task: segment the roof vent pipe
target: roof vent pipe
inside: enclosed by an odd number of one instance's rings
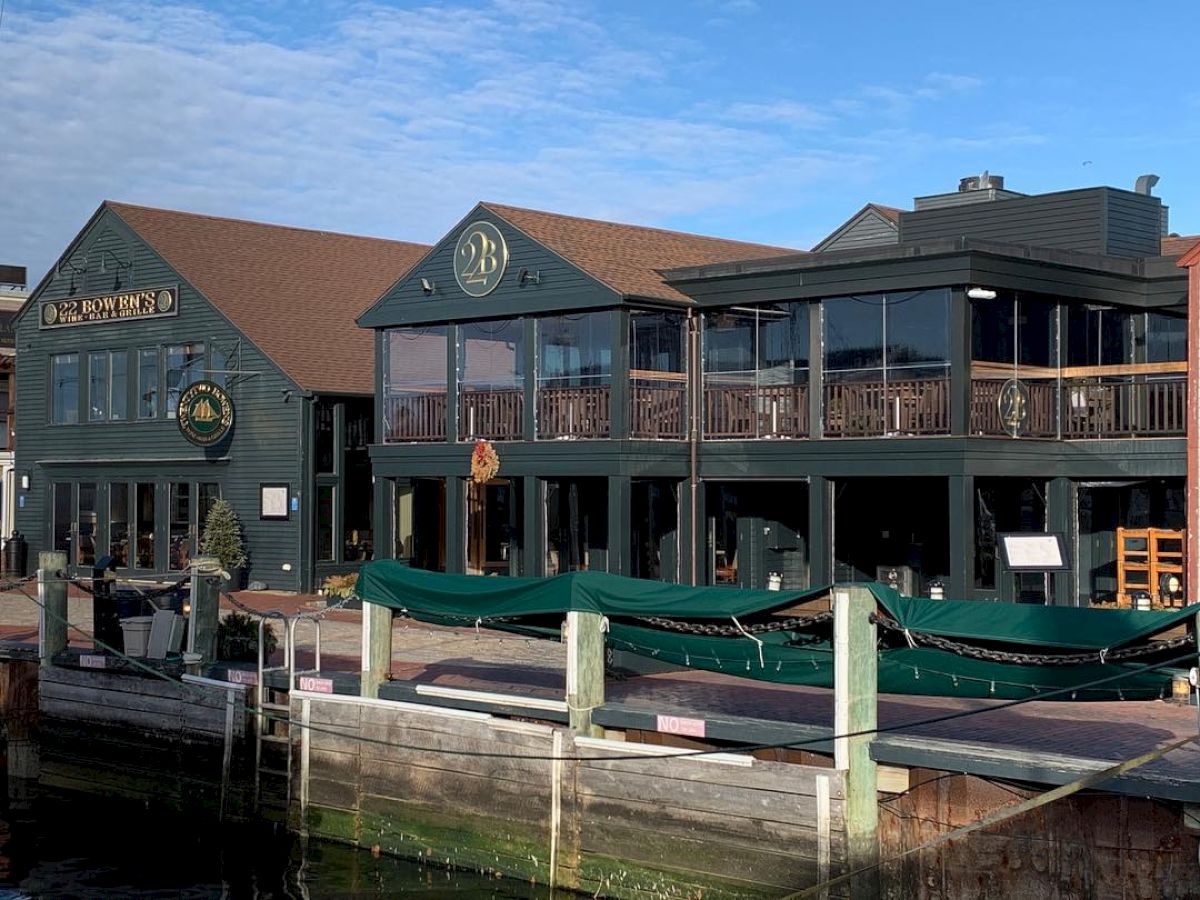
[[[1159,176],[1155,174],[1144,174],[1139,176],[1136,180],[1134,191],[1139,194],[1150,196],[1154,187],[1160,180]]]

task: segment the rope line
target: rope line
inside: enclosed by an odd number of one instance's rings
[[[847,738],[868,736],[918,728],[1019,706],[1037,700],[1046,700],[1129,678],[1145,672],[1161,670],[1195,658],[1191,653],[1165,661],[1146,664],[1082,684],[1013,700],[909,722],[795,741],[766,742],[729,747],[682,751],[678,753],[650,757],[640,754],[617,754],[605,756],[573,756],[538,754],[520,754],[420,746],[370,737],[333,728],[306,723],[266,711],[253,711],[258,718],[279,722],[305,730],[391,748],[434,753],[455,757],[567,762],[606,762],[695,758],[732,752],[751,753],[760,750],[801,748]],[[199,687],[188,682],[181,682],[104,643],[48,608],[44,603],[20,587],[34,578],[0,585],[0,591],[15,589],[46,612],[103,649],[125,659],[128,663],[152,676],[177,686],[181,685],[198,696],[206,696]]]

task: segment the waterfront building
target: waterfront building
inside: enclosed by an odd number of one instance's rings
[[[14,453],[15,431],[15,364],[16,346],[13,322],[28,296],[26,270],[23,266],[0,265],[0,537],[6,540],[12,534],[15,509]]]
[[[425,246],[104,202],[36,287],[15,322],[19,372],[16,413],[17,527],[28,537],[33,560],[38,550],[63,550],[75,572],[88,572],[101,557],[112,557],[122,578],[183,571],[196,552],[208,509],[219,496],[232,502],[244,529],[249,581],[284,590],[313,590],[325,575],[351,568],[374,554],[368,446],[373,442],[373,348],[370,336],[354,326],[354,318],[428,250]]]
[[[1198,240],[1167,235],[1166,210],[1143,179],[1135,192],[1104,187],[1025,196],[985,173],[944,194],[919,198],[910,212],[869,204],[809,254],[481,203],[358,321],[376,332],[376,541],[378,550],[424,568],[495,575],[550,575],[586,567],[665,581],[799,588],[841,580],[886,579],[910,593],[1060,603],[1131,602],[1140,556],[1123,553],[1118,541],[1154,528],[1165,534],[1163,572],[1181,576],[1186,511],[1187,277],[1176,258]],[[1007,558],[1004,534],[1047,535],[1031,549],[1062,554],[1062,566]],[[489,441],[501,468],[482,484],[469,477],[474,441]],[[1177,581],[1146,584],[1154,602],[1181,603],[1187,588]]]

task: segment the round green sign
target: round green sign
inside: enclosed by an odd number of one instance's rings
[[[226,436],[233,424],[234,414],[233,402],[223,387],[211,381],[202,381],[193,384],[184,390],[180,397],[177,412],[178,425],[185,438],[194,444],[202,446],[213,445]]]

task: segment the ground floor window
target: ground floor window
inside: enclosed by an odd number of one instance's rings
[[[466,533],[467,537],[466,570],[468,574],[493,575],[524,575],[523,479],[494,479],[482,485],[468,479],[466,494]]]
[[[546,541],[546,575],[551,576],[570,571],[589,570],[605,571],[607,564],[608,501],[606,478],[580,478],[576,479],[547,479],[544,484]]]
[[[808,533],[808,484],[797,481],[716,482],[707,484],[705,499],[708,523],[708,578],[710,583],[734,585],[745,588],[766,588],[777,582],[782,589],[802,589],[809,586]]]
[[[1039,479],[1007,478],[976,478],[974,482],[974,552],[975,586],[976,590],[995,590],[1008,588],[1000,583],[1000,564],[998,550],[998,535],[1012,533],[1033,533],[1045,531],[1047,526],[1046,481]],[[1014,575],[1015,594],[1012,599],[1041,602],[1047,597],[1047,575],[1027,572]]]
[[[1181,478],[1120,482],[1080,483],[1077,487],[1079,603],[1116,601],[1118,592],[1118,565],[1117,529],[1165,529],[1183,532],[1185,528],[1185,480]]]
[[[394,490],[394,558],[407,560],[415,568],[437,571],[446,571],[446,481],[442,478],[420,478],[396,482]]]
[[[834,580],[839,581],[895,581],[902,594],[928,596],[930,582],[946,582],[949,572],[948,483],[945,478],[847,478],[836,480],[834,486]]]
[[[674,582],[679,581],[679,543],[678,482],[662,480],[646,480],[634,479],[631,487],[630,548],[631,573],[633,577]]]
[[[334,561],[334,501],[336,490],[334,485],[318,485],[316,489],[316,561]]]

